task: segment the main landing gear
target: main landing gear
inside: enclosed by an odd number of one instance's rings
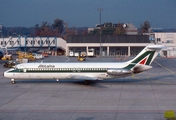
[[[16,83],[14,79],[11,79],[11,83],[14,84]]]
[[[91,82],[91,80],[84,80],[84,84],[87,85],[89,85]]]

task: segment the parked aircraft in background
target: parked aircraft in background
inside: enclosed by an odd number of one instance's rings
[[[148,45],[133,59],[129,61],[125,62],[117,62],[97,63],[24,63],[16,65],[15,67],[11,69],[4,72],[4,77],[9,78],[10,78],[12,83],[15,83],[15,79],[56,79],[57,81],[60,79],[72,79],[85,80],[86,83],[89,83],[90,81],[97,80],[104,80],[113,78],[117,78],[124,77],[143,72],[147,70],[152,68],[151,64],[160,51],[164,46],[160,45]]]
[[[16,52],[18,50],[14,48],[10,48],[10,49],[6,47],[0,47],[0,60],[11,60],[12,58],[12,54]]]
[[[0,48],[0,59],[2,59],[4,55],[4,53]]]

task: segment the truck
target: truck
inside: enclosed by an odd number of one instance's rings
[[[79,52],[75,52],[74,55],[76,57],[80,56],[79,55]]]
[[[88,49],[87,56],[90,57],[95,57],[94,49],[92,48],[90,49]]]
[[[69,57],[73,57],[74,56],[74,52],[73,51],[69,51]]]
[[[79,56],[79,52],[77,52],[69,51],[69,57],[78,57]]]
[[[3,66],[5,68],[13,68],[16,64],[16,63],[12,61],[8,61],[4,63]]]
[[[37,59],[43,59],[45,57],[41,54],[33,54],[34,58]]]

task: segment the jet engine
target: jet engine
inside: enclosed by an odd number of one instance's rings
[[[139,65],[141,64],[137,65],[132,69],[133,73],[137,74],[138,73],[145,71],[152,68],[152,66],[146,65]]]
[[[107,74],[115,76],[121,76],[131,74],[133,72],[131,70],[123,69],[111,68],[107,70]]]

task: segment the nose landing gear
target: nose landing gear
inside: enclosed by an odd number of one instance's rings
[[[14,79],[11,79],[11,83],[14,84],[16,83]]]

